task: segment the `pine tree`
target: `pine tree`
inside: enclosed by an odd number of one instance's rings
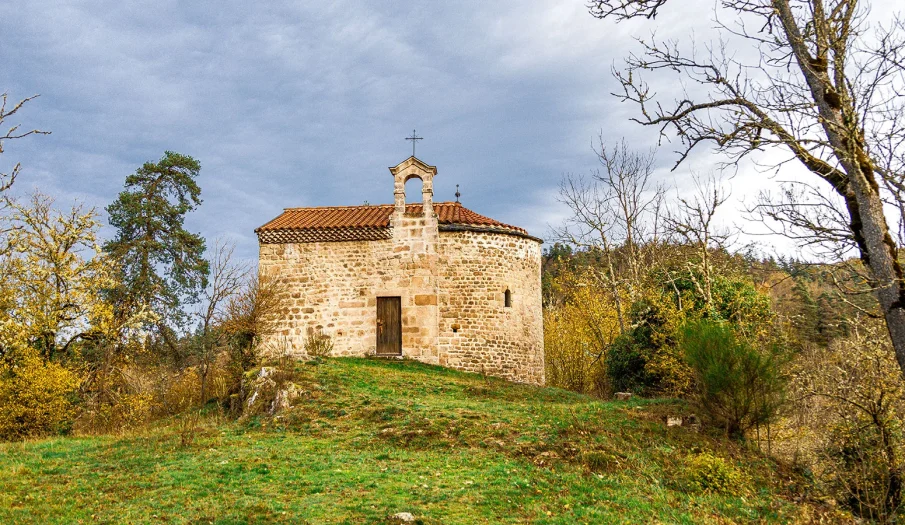
[[[157,163],[148,162],[126,178],[124,191],[120,193],[116,201],[106,208],[111,226],[118,232],[103,248],[119,262],[122,275],[122,288],[111,292],[119,309],[125,314],[136,308],[146,307],[156,314],[157,319],[149,329],[174,350],[174,334],[184,327],[188,319],[183,307],[197,302],[199,293],[207,286],[209,263],[204,257],[205,241],[200,235],[187,231],[184,226],[185,215],[201,205],[200,188],[196,181],[201,164],[192,157],[168,151]]]

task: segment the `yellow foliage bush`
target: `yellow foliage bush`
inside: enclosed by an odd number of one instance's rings
[[[213,398],[222,403],[227,401],[241,379],[230,366],[229,357],[226,353],[221,353],[210,366],[207,377],[207,399],[201,400],[201,375],[198,367],[190,367],[175,373],[163,374],[158,390],[158,398],[164,415],[172,415],[202,405]]]
[[[547,384],[575,391],[603,396],[609,394],[609,386],[603,365],[605,351],[619,333],[619,327],[616,309],[603,291],[593,286],[575,286],[570,294],[569,302],[544,310],[544,341]]]
[[[16,440],[64,432],[68,431],[71,427],[76,408],[72,402],[80,380],[75,373],[56,363],[43,361],[33,350],[23,349],[7,354],[0,362],[0,440]]]
[[[886,523],[905,513],[905,491],[901,489],[905,465],[905,381],[897,364],[885,324],[875,319],[855,319],[850,336],[835,339],[825,348],[807,348],[798,355],[792,370],[792,392],[796,400],[789,418],[782,422],[782,429],[789,437],[777,447],[782,455],[800,462],[808,469],[820,473],[820,484],[842,505],[861,517]]]
[[[747,492],[751,481],[746,475],[728,461],[712,454],[704,452],[686,457],[685,462],[686,467],[685,474],[688,488],[697,492],[710,492],[734,495],[741,495]]]
[[[241,381],[241,374],[237,374],[230,359],[230,355],[226,352],[222,352],[216,359],[208,372],[207,389],[209,397],[205,402],[211,399],[215,399],[222,403],[227,401],[232,393],[238,391]]]
[[[86,434],[95,434],[121,431],[139,427],[150,421],[157,406],[153,395],[147,392],[116,395],[115,399],[104,400],[98,399],[88,401],[76,420],[74,429],[77,433]]]
[[[668,295],[649,293],[644,301],[655,313],[656,320],[644,319],[645,324],[650,328],[649,332],[648,353],[645,366],[647,373],[658,378],[658,388],[660,396],[669,397],[685,397],[691,390],[693,373],[676,346],[676,334],[683,321],[695,315],[688,300],[682,302],[684,308],[679,308]]]
[[[167,378],[162,386],[161,399],[161,405],[164,411],[168,414],[174,414],[182,412],[189,408],[199,406],[201,402],[200,397],[200,376],[195,368],[190,368],[181,372],[173,374]]]
[[[692,371],[673,346],[665,346],[653,350],[645,367],[648,373],[660,378],[660,395],[666,397],[686,397],[691,390],[692,378]]]
[[[190,367],[179,370],[165,366],[141,365],[120,363],[107,374],[95,376],[91,391],[87,394],[76,421],[74,430],[79,433],[96,434],[122,431],[143,426],[156,419],[194,410],[202,404],[200,385],[201,378],[198,367]],[[208,371],[207,390],[210,399],[215,399],[222,403],[227,402],[238,381],[233,370],[229,366],[228,358],[225,354],[218,357]]]

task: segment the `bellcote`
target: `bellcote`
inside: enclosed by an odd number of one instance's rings
[[[433,194],[432,185],[433,178],[437,173],[437,167],[428,165],[416,157],[412,156],[395,166],[388,168],[394,177],[394,215],[400,216],[404,215],[406,202],[405,187],[406,182],[413,178],[419,178],[422,182],[422,197],[423,213],[425,217],[433,216],[432,198]]]

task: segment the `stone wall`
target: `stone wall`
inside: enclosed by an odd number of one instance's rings
[[[439,328],[440,364],[472,372],[485,373],[517,381],[544,384],[544,366],[541,285],[541,245],[531,239],[496,233],[481,233],[469,231],[453,232],[441,231],[438,264],[438,282],[440,290]],[[505,306],[505,291],[510,290],[511,306]]]
[[[536,240],[507,234],[466,231],[437,231],[436,217],[394,216],[392,239],[382,240],[260,245],[260,274],[279,278],[284,302],[278,333],[264,341],[270,351],[303,355],[306,336],[311,330],[322,331],[333,339],[335,356],[364,356],[376,351],[376,301],[379,296],[401,296],[403,355],[417,360],[519,381],[542,384],[544,380],[540,278],[541,248]],[[512,307],[504,306],[504,292],[511,291]]]
[[[260,249],[259,269],[261,274],[278,279],[283,307],[277,334],[263,342],[269,352],[285,352],[303,356],[306,337],[313,331],[329,335],[334,343],[334,356],[360,356],[373,354],[376,349],[376,297],[387,296],[401,296],[403,329],[402,342],[404,355],[439,365],[437,344],[436,286],[432,269],[435,265],[436,255],[410,252],[393,240],[323,242],[290,244],[261,244]]]

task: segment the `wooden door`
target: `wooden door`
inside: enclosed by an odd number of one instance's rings
[[[379,355],[402,355],[401,338],[401,297],[377,297],[377,344],[376,353]]]

